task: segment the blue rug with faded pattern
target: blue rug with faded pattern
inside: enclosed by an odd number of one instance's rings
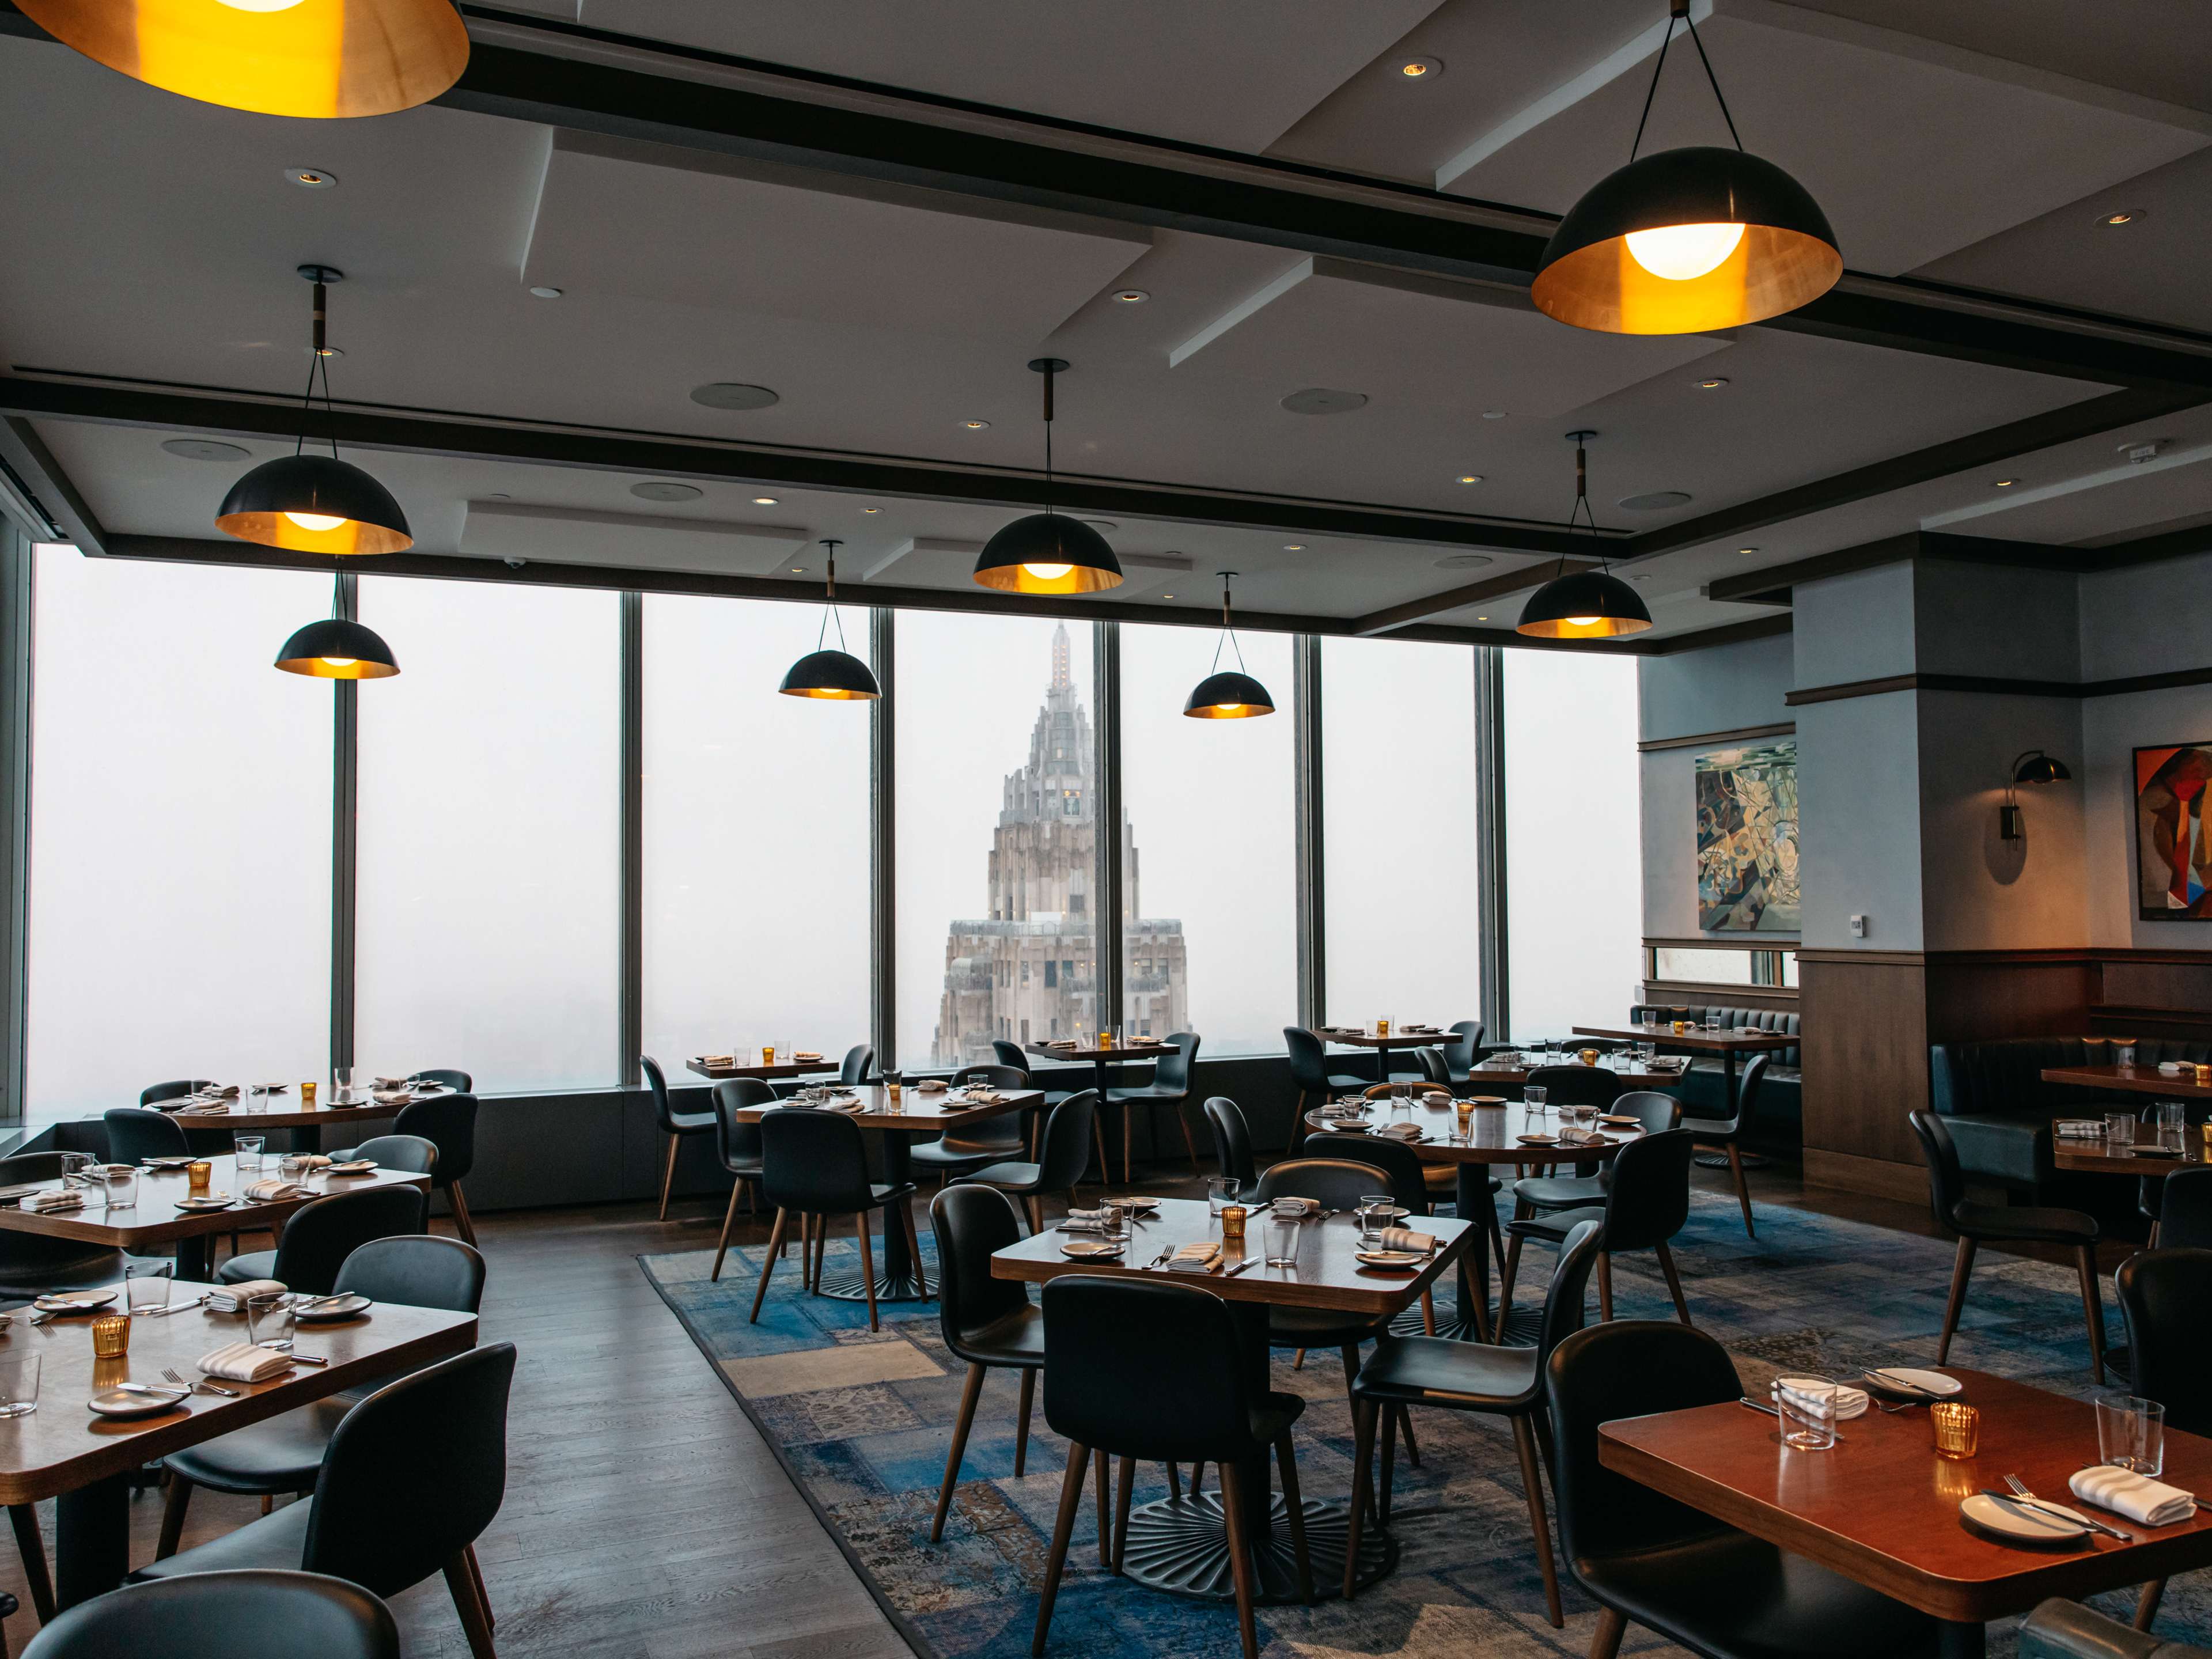
[[[646,1273],[781,1461],[885,1611],[919,1652],[945,1659],[1020,1659],[1028,1653],[1066,1449],[1036,1415],[1024,1475],[1013,1474],[1018,1376],[994,1370],[983,1394],[943,1543],[927,1536],[966,1369],[944,1348],[933,1304],[886,1304],[881,1332],[871,1334],[863,1305],[800,1294],[795,1253],[774,1277],[757,1325],[746,1319],[761,1263],[758,1248],[732,1251],[720,1284],[708,1282],[711,1249],[641,1257]],[[1422,1467],[1397,1462],[1392,1530],[1402,1553],[1395,1573],[1352,1600],[1261,1609],[1260,1639],[1273,1656],[1401,1655],[1406,1659],[1577,1659],[1588,1652],[1597,1610],[1562,1576],[1566,1629],[1549,1627],[1510,1431],[1500,1419],[1441,1412],[1416,1413]],[[1869,1364],[1932,1363],[1953,1261],[1950,1244],[1792,1209],[1760,1206],[1759,1239],[1746,1238],[1734,1198],[1698,1195],[1674,1253],[1694,1321],[1726,1344],[1754,1396],[1782,1370],[1850,1376]],[[1952,1361],[2081,1396],[2090,1391],[2075,1270],[1985,1252],[1978,1261]],[[1053,1656],[1141,1652],[1167,1659],[1234,1655],[1238,1641],[1231,1607],[1159,1593],[1101,1569],[1092,1493],[1088,1488],[1051,1630]],[[1274,1362],[1274,1385],[1309,1401],[1296,1432],[1301,1483],[1309,1498],[1349,1493],[1353,1436],[1337,1357],[1317,1354],[1299,1371],[1284,1352]],[[2156,1626],[2165,1639],[2212,1644],[2212,1573],[2174,1580]],[[1615,1262],[1617,1317],[1673,1317],[1654,1259],[1639,1253]],[[1551,1257],[1541,1250],[1525,1264],[1519,1304],[1534,1305]],[[1164,1469],[1140,1468],[1135,1502],[1165,1497]],[[1675,1651],[1668,1643],[1632,1626],[1623,1652]],[[830,1246],[830,1269],[858,1267],[850,1236]],[[2002,1659],[2016,1646],[2010,1626],[1991,1627],[1990,1652]],[[2134,1608],[2128,1592],[2092,1603],[2124,1620]]]

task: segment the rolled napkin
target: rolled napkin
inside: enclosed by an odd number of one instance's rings
[[[2103,1139],[2105,1135],[2105,1126],[2101,1120],[2058,1120],[2053,1122],[2053,1133],[2061,1138],[2086,1139]]]
[[[203,1097],[215,1099],[235,1099],[240,1093],[240,1085],[212,1085],[196,1091]]]
[[[1221,1245],[1218,1240],[1195,1241],[1181,1246],[1165,1265],[1170,1270],[1190,1272],[1208,1271],[1221,1256]]]
[[[735,1063],[735,1055],[729,1054],[705,1054],[696,1058],[694,1064],[711,1067],[730,1066]]]
[[[973,1088],[969,1091],[968,1099],[971,1104],[994,1104],[1002,1103],[1004,1097],[998,1091],[987,1088]]]
[[[1437,1247],[1436,1237],[1403,1227],[1391,1227],[1383,1229],[1380,1236],[1382,1248],[1388,1250],[1410,1252],[1426,1255],[1433,1253]]]
[[[412,1081],[405,1077],[386,1077],[380,1076],[372,1079],[374,1089],[390,1091],[410,1089]]]
[[[238,1341],[204,1354],[195,1363],[204,1374],[229,1381],[252,1383],[264,1381],[289,1369],[294,1363],[290,1355]]]
[[[74,1189],[37,1193],[24,1200],[21,1206],[24,1210],[42,1213],[67,1211],[83,1207],[85,1200],[81,1192]]]
[[[2090,1504],[2112,1510],[2145,1526],[2161,1527],[2178,1523],[2195,1513],[2196,1504],[2192,1494],[2134,1472],[2101,1464],[2078,1470],[2068,1482],[2074,1495]]]
[[[1322,1206],[1317,1200],[1309,1198],[1291,1196],[1280,1196],[1271,1199],[1270,1203],[1275,1213],[1279,1216],[1289,1215],[1303,1218],[1317,1212]]]
[[[1808,1417],[1826,1417],[1828,1413],[1829,1401],[1820,1395],[1808,1393],[1798,1384],[1809,1385],[1810,1379],[1777,1377],[1771,1390],[1778,1406],[1784,1404]],[[1863,1414],[1869,1407],[1869,1397],[1864,1390],[1838,1384],[1833,1390],[1833,1415],[1835,1421],[1848,1420]]]
[[[1373,1132],[1376,1135],[1412,1141],[1421,1139],[1424,1132],[1417,1123],[1401,1121],[1377,1127]]]
[[[248,1200],[258,1203],[276,1202],[308,1196],[308,1189],[299,1182],[276,1178],[270,1178],[249,1183],[244,1189],[244,1195]]]
[[[1098,1232],[1103,1231],[1105,1212],[1103,1208],[1088,1210],[1074,1208],[1070,1209],[1060,1226],[1060,1231]]]
[[[210,1310],[220,1312],[234,1312],[244,1307],[247,1300],[257,1295],[285,1291],[289,1288],[283,1282],[265,1279],[235,1284],[220,1284],[209,1291],[207,1304]]]
[[[334,1162],[330,1157],[318,1153],[295,1153],[290,1155],[302,1169],[310,1170],[328,1168]]]
[[[935,1093],[945,1091],[949,1086],[947,1080],[943,1079],[928,1079],[921,1081],[915,1085],[918,1091],[924,1093]]]

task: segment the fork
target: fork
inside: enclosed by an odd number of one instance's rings
[[[190,1383],[173,1367],[164,1367],[162,1374],[168,1381],[216,1395],[228,1398],[240,1398],[239,1391],[222,1387],[214,1383],[204,1381],[196,1384]]]
[[[2030,1504],[2049,1509],[2045,1500],[2039,1499],[2016,1474],[2008,1474],[2003,1477],[2005,1483],[2016,1497]],[[2126,1543],[2134,1543],[2139,1541],[2136,1536],[2111,1527],[2083,1514],[2078,1517],[2082,1523],[2097,1532]]]

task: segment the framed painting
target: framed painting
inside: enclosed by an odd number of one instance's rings
[[[2138,748],[2134,750],[2135,818],[2138,861],[2138,915],[2143,920],[2212,921],[2212,841],[2208,841],[2207,786],[2212,776],[2212,741]]]
[[[1796,744],[1794,736],[1757,745],[1708,751],[1695,757],[1698,926],[1704,931],[1753,931],[1796,934],[1801,924]]]

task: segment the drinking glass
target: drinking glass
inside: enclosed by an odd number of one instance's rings
[[[64,1187],[82,1185],[85,1183],[92,1160],[88,1153],[64,1152],[58,1155]]]
[[[37,1411],[40,1389],[41,1356],[34,1353],[17,1358],[0,1359],[0,1419],[20,1417]]]
[[[250,1340],[260,1347],[287,1352],[293,1348],[296,1322],[295,1303],[289,1291],[273,1291],[250,1297],[246,1308]]]
[[[1272,1267],[1296,1268],[1299,1224],[1296,1218],[1271,1217],[1268,1224],[1266,1265]]]
[[[2136,1045],[2133,1041],[2115,1041],[2114,1059],[2117,1065],[2125,1067],[2131,1067],[2136,1064]]]
[[[1722,1024],[1721,1018],[1717,1013],[1708,1012],[1705,1018],[1705,1028],[1708,1034],[1717,1034],[1720,1031]]]
[[[2136,1139],[2136,1121],[2133,1114],[2124,1112],[2108,1112],[2106,1115],[2106,1138],[2109,1146],[2131,1146]]]
[[[1784,1443],[1797,1449],[1829,1450],[1836,1444],[1836,1420],[1838,1391],[1833,1380],[1814,1376],[1783,1378],[1777,1383],[1776,1402],[1782,1417]]]
[[[1108,1199],[1101,1204],[1101,1237],[1106,1243],[1111,1244],[1126,1244],[1129,1236],[1129,1212],[1126,1206]]]
[[[342,1104],[349,1103],[354,1100],[357,1068],[351,1066],[333,1067],[332,1079],[332,1101],[334,1104]]]
[[[236,1133],[234,1137],[234,1161],[236,1169],[241,1182],[259,1178],[266,1137],[259,1134]]]
[[[134,1263],[126,1264],[126,1304],[129,1312],[134,1316],[166,1309],[170,1300],[172,1280],[167,1264],[162,1264],[157,1268],[153,1263]]]
[[[138,1172],[134,1165],[108,1165],[102,1179],[106,1209],[123,1210],[135,1207],[138,1182]]]
[[[2160,1102],[2156,1103],[2159,1143],[2161,1147],[2179,1150],[2183,1144],[2183,1137],[2186,1126],[2186,1107],[2182,1102]]]
[[[2100,1462],[2155,1479],[2162,1473],[2164,1405],[2136,1396],[2109,1392],[2095,1401]]]
[[[1471,1122],[1475,1103],[1471,1100],[1455,1100],[1454,1105],[1456,1124],[1456,1138],[1463,1143],[1471,1138]]]
[[[1545,1085],[1525,1087],[1524,1091],[1524,1105],[1530,1115],[1540,1116],[1547,1115],[1548,1089]]]
[[[1357,1213],[1363,1245],[1371,1248],[1379,1243],[1380,1234],[1389,1218],[1378,1212],[1392,1206],[1392,1195],[1389,1194],[1362,1194],[1358,1201]]]
[[[1224,1210],[1237,1196],[1241,1188],[1241,1182],[1236,1177],[1218,1176],[1207,1178],[1206,1183],[1209,1217],[1218,1219]]]
[[[1637,1043],[1637,1053],[1640,1065],[1645,1069],[1650,1070],[1656,1054],[1656,1042],[1644,1041]]]

